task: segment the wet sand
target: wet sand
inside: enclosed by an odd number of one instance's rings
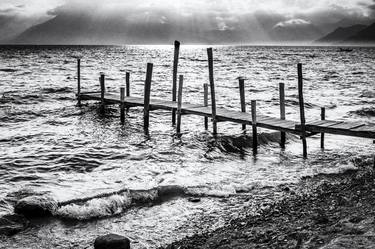
[[[360,170],[351,170],[342,174],[330,175],[321,174],[315,177],[303,179],[300,184],[285,186],[280,187],[286,192],[285,197],[274,203],[264,205],[258,214],[245,215],[245,217],[233,220],[223,227],[211,232],[203,232],[173,243],[163,248],[177,248],[181,249],[186,248],[322,248],[326,249],[341,248],[374,248],[375,240],[375,177],[373,161],[370,157],[363,160],[359,158],[356,162]]]

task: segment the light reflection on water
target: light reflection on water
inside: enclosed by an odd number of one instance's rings
[[[309,138],[309,159],[305,162],[301,157],[301,145],[297,138],[290,136],[285,152],[274,142],[262,145],[256,158],[252,156],[250,147],[236,153],[236,139],[241,133],[241,126],[229,123],[219,123],[220,140],[216,143],[209,132],[204,131],[203,118],[194,116],[183,116],[182,137],[178,139],[172,126],[170,112],[153,111],[151,115],[150,138],[144,137],[142,127],[142,109],[133,108],[129,113],[124,126],[119,125],[119,114],[116,106],[109,110],[106,116],[99,115],[95,103],[87,104],[80,108],[75,106],[75,56],[82,56],[82,90],[92,91],[98,89],[98,72],[105,72],[108,91],[119,91],[120,85],[124,85],[125,71],[131,71],[131,95],[142,96],[146,62],[154,62],[152,97],[171,99],[172,50],[170,46],[151,47],[143,46],[125,47],[56,47],[18,48],[0,47],[1,67],[0,130],[0,174],[1,198],[22,189],[52,193],[58,201],[63,201],[110,192],[120,189],[147,189],[162,185],[199,186],[210,191],[233,193],[237,191],[253,193],[262,188],[297,181],[302,176],[325,172],[332,173],[344,168],[352,166],[348,158],[360,155],[368,155],[374,150],[370,140],[327,135],[325,152],[319,150],[319,138]],[[374,115],[355,115],[355,111],[367,108],[373,111],[375,91],[373,83],[375,50],[371,48],[357,48],[351,53],[339,53],[337,48],[300,47],[235,47],[221,46],[214,49],[215,76],[218,106],[240,110],[237,76],[245,76],[247,104],[253,99],[258,100],[260,114],[279,116],[277,85],[282,81],[286,86],[287,110],[288,119],[298,120],[298,108],[296,82],[296,62],[304,63],[306,114],[308,120],[319,119],[320,106],[326,106],[328,119],[352,119],[374,122]],[[96,235],[110,231],[128,235],[134,239],[136,248],[158,245],[195,231],[195,224],[188,224],[191,217],[204,213],[216,221],[221,219],[220,212],[232,213],[241,204],[211,197],[203,199],[201,203],[193,204],[179,198],[155,206],[129,210],[121,215],[87,222],[65,223],[58,219],[38,222],[39,226],[3,242],[12,247],[30,245],[41,248],[55,244],[62,248],[80,244],[84,249]],[[203,84],[208,82],[205,46],[182,46],[179,73],[184,74],[184,102],[203,103]],[[3,204],[0,213],[11,212],[11,206]],[[49,235],[40,235],[47,230]]]

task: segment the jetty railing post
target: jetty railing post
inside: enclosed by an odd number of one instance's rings
[[[209,75],[209,78],[211,90],[211,95],[212,113],[213,130],[213,134],[216,135],[217,133],[217,128],[216,111],[216,107],[215,88],[214,84],[213,67],[213,55],[212,48],[208,48],[207,50],[208,56]]]
[[[150,97],[151,85],[152,77],[153,65],[152,63],[148,63],[147,66],[146,78],[145,82],[144,91],[144,129],[146,133],[148,133],[149,123],[150,102]]]
[[[105,75],[104,73],[100,73],[100,81],[101,97],[101,108],[100,106],[101,111],[104,111],[105,101]]]
[[[204,90],[204,106],[207,107],[208,105],[208,84],[205,83],[203,86]],[[204,122],[205,130],[208,130],[208,117],[206,117],[208,116],[204,117]]]
[[[280,108],[280,118],[281,120],[285,120],[286,119],[285,102],[285,87],[284,83],[279,83],[279,90]],[[285,132],[281,132],[281,138],[280,142],[281,148],[285,149],[286,138],[286,134]]]
[[[80,66],[81,62],[80,58],[77,58],[77,98],[78,106],[81,106],[81,96],[80,98],[81,90],[81,75]]]
[[[321,110],[321,120],[325,120],[326,116],[325,118],[326,113],[325,115],[326,110],[325,107],[322,107]],[[321,149],[324,149],[324,145],[325,135],[324,133],[321,133]]]
[[[252,141],[253,153],[256,154],[257,154],[258,141],[257,136],[257,129],[256,106],[256,100],[252,100],[251,103],[251,107],[252,125],[252,130],[253,136]]]
[[[121,123],[124,124],[125,120],[125,88],[123,87],[121,87],[120,90],[120,118]]]
[[[181,128],[181,114],[182,100],[183,82],[183,75],[180,75],[179,78],[178,98],[177,116],[177,134],[180,134]]]
[[[130,73],[128,72],[126,72],[126,97],[130,97]],[[129,107],[127,107],[126,110],[127,113],[129,111]]]
[[[173,77],[172,96],[172,101],[176,102],[177,88],[177,81],[178,65],[179,57],[180,43],[179,41],[175,41],[174,44],[174,52],[173,71]],[[172,125],[175,125],[176,123],[176,111],[174,108],[172,111]]]
[[[241,108],[241,112],[246,112],[246,106],[245,97],[244,80],[243,78],[239,78],[239,84],[240,96]],[[246,130],[246,124],[242,124],[242,130]]]
[[[302,64],[300,63],[299,62],[297,66],[298,72],[298,91],[299,103],[300,115],[301,127],[301,131],[302,135],[301,136],[303,147],[303,157],[306,158],[307,158],[307,151],[306,132],[305,123],[306,123],[304,106],[303,87],[303,83]]]

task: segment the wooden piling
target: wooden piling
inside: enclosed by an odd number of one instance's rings
[[[80,98],[81,90],[81,76],[80,67],[81,61],[79,57],[77,60],[77,98],[78,106],[81,106],[81,96]]]
[[[214,84],[213,67],[213,55],[212,48],[208,48],[207,51],[208,57],[209,75],[209,79],[211,90],[211,95],[212,113],[213,130],[213,134],[216,135],[217,133],[217,128],[216,111],[216,107],[215,88]]]
[[[298,87],[299,107],[300,111],[301,131],[301,136],[303,147],[303,157],[306,158],[307,158],[307,148],[306,135],[306,131],[305,122],[306,124],[305,115],[304,105],[303,88],[303,83],[302,64],[300,63],[299,62],[297,66],[298,72]]]
[[[101,111],[104,111],[105,101],[105,77],[104,73],[100,73],[100,81],[101,97]]]
[[[326,116],[325,118],[326,113],[325,115],[326,110],[325,107],[322,107],[321,110],[321,120],[325,120]],[[324,145],[325,135],[324,133],[321,133],[321,149],[324,149]]]
[[[205,83],[203,86],[204,90],[204,106],[206,106],[207,108],[208,104],[208,84]],[[205,130],[208,130],[208,117],[204,117],[204,122]]]
[[[285,87],[284,83],[279,83],[279,90],[280,108],[280,118],[281,120],[285,120],[286,119],[285,102]],[[285,149],[286,138],[286,134],[285,132],[281,132],[281,138],[280,142],[281,148]]]
[[[241,112],[246,112],[245,91],[244,84],[244,80],[243,78],[239,78],[239,84],[240,96]],[[244,124],[242,124],[242,130],[246,130],[246,125]]]
[[[177,116],[177,134],[180,134],[181,128],[181,115],[182,99],[183,81],[183,75],[180,75],[179,78],[178,98]]]
[[[120,108],[120,120],[123,125],[125,121],[125,89],[126,88],[122,87],[120,89],[120,103],[121,101]]]
[[[256,100],[252,100],[251,103],[251,107],[252,125],[252,132],[253,137],[252,141],[253,151],[254,154],[257,154],[258,141],[257,136],[257,129],[256,106]]]
[[[180,43],[179,41],[175,41],[174,44],[174,52],[173,71],[173,77],[172,96],[172,101],[176,102],[177,82],[178,65],[179,57]],[[176,123],[176,111],[174,108],[172,111],[172,125],[175,125]]]
[[[126,97],[130,97],[130,72],[126,72]],[[127,107],[126,110],[126,112],[129,112],[129,107]]]
[[[148,133],[149,123],[150,102],[150,96],[152,77],[153,65],[152,63],[148,63],[147,66],[146,78],[144,88],[144,129],[146,133]]]

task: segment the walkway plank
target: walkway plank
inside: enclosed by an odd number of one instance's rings
[[[329,120],[319,120],[306,123],[305,125],[306,131],[313,135],[319,133],[326,133],[350,136],[375,139],[375,124],[366,124],[362,122],[348,122]],[[281,119],[263,115],[257,115],[257,126],[263,128],[274,130],[287,132],[301,135],[301,126],[293,121]],[[218,121],[227,121],[242,124],[251,125],[252,121],[251,114],[246,112],[234,111],[223,108],[216,108],[216,117]],[[212,113],[211,106],[205,106],[186,103],[182,103],[181,112],[184,114],[189,114],[207,117],[212,117]],[[177,102],[158,99],[152,99],[150,101],[150,108],[153,110],[159,109],[166,110],[172,110],[177,109]],[[124,103],[126,107],[144,106],[144,102],[143,98],[126,96]],[[104,100],[105,104],[121,104],[120,95],[111,93],[105,93]],[[101,95],[97,92],[82,92],[80,95],[81,100],[101,100]]]

